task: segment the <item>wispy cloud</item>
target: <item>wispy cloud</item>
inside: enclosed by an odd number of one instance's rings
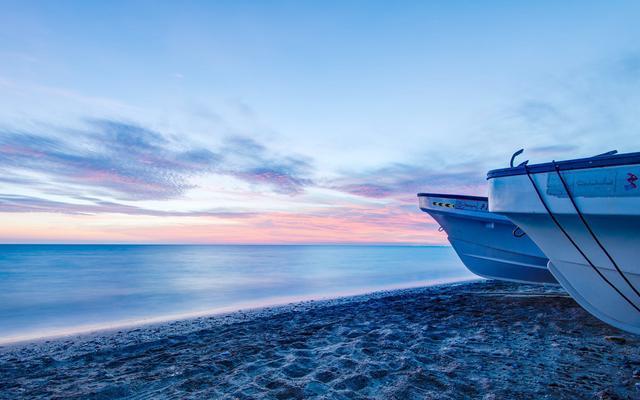
[[[313,168],[309,159],[298,156],[279,156],[270,153],[265,146],[250,138],[237,136],[227,139],[220,152],[226,156],[227,166],[222,168],[222,172],[251,183],[269,185],[278,193],[291,194],[299,194],[308,186],[312,185],[313,181],[309,177]]]
[[[104,201],[96,198],[82,197],[78,198],[89,202],[81,203],[75,203],[51,200],[37,197],[5,194],[0,194],[0,212],[15,213],[33,212],[78,215],[102,214],[106,213],[113,214],[142,215],[148,216],[171,217],[206,217],[229,218],[246,218],[257,214],[253,212],[249,212],[228,210],[182,211],[155,210],[108,201]]]
[[[108,120],[90,120],[86,130],[76,130],[68,129],[52,134],[18,131],[0,131],[0,163],[14,184],[37,186],[46,186],[50,192],[74,194],[79,190],[96,195],[105,195],[124,200],[161,200],[179,197],[194,186],[191,182],[192,177],[209,173],[232,176],[252,184],[267,186],[279,193],[300,194],[311,181],[307,176],[313,171],[309,161],[300,157],[275,155],[259,143],[247,137],[230,137],[221,148],[216,150],[188,145],[176,139],[138,125]],[[28,175],[36,173],[43,178],[39,182]]]
[[[569,76],[564,74],[528,90],[495,120],[488,123],[482,132],[482,136],[490,137],[492,141],[503,146],[512,145],[514,150],[523,146],[533,162],[564,159],[599,154],[616,148],[622,152],[638,151],[637,133],[640,129],[638,110],[640,106],[640,53],[631,53],[582,68]]]
[[[245,134],[252,129],[222,130],[215,142],[190,142],[190,132],[171,135],[139,124],[110,119],[89,120],[82,128],[48,128],[42,131],[32,128],[0,130],[0,210],[14,228],[29,220],[33,226],[26,236],[46,238],[50,231],[38,218],[75,221],[79,233],[94,221],[92,234],[98,242],[119,231],[119,240],[158,242],[184,241],[193,242],[310,243],[361,242],[443,243],[446,238],[434,228],[438,226],[417,208],[416,192],[431,191],[486,195],[486,171],[507,165],[511,152],[524,147],[526,152],[520,161],[531,157],[532,162],[569,158],[637,145],[636,134],[640,126],[636,111],[640,104],[640,57],[627,57],[599,69],[526,94],[512,102],[512,106],[471,133],[447,143],[445,148],[426,146],[392,163],[365,170],[355,162],[339,171],[315,169],[322,160],[274,150],[275,145]],[[205,187],[206,192],[191,190],[202,181],[216,185],[219,175],[221,182],[233,181],[232,188]],[[216,197],[229,196],[217,204],[232,204],[238,198],[237,208],[208,208],[207,196],[216,204]],[[15,229],[0,227],[0,239],[13,236]],[[259,196],[264,202],[258,205],[254,200]],[[123,222],[121,226],[110,222],[114,219]],[[199,217],[187,222],[181,217]]]
[[[472,163],[466,163],[435,168],[429,168],[422,165],[397,163],[380,168],[354,174],[350,176],[338,179],[329,185],[333,189],[360,196],[374,198],[384,198],[411,197],[413,202],[415,194],[422,191],[440,191],[469,192],[473,193],[484,192],[484,184],[486,171],[485,167]]]
[[[20,172],[35,172],[43,176],[47,184],[72,188],[76,190],[80,187],[107,190],[116,198],[133,199],[165,199],[178,196],[190,187],[187,177],[213,169],[220,160],[219,156],[205,149],[185,149],[175,145],[156,132],[135,125],[105,120],[90,121],[88,131],[66,130],[63,136],[54,136],[25,132],[0,132],[0,162],[4,169],[11,169]]]

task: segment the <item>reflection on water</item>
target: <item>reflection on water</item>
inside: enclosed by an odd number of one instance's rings
[[[107,324],[203,311],[250,303],[268,306],[275,298],[322,297],[349,292],[353,293],[440,280],[472,277],[449,247],[359,246],[139,246],[117,245],[0,245],[0,338],[98,324]]]

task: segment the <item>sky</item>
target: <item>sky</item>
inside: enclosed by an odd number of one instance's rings
[[[486,171],[507,166],[511,153],[524,147],[524,158],[537,162],[583,157],[616,149],[622,152],[640,151],[640,1],[565,2],[459,1],[436,2],[318,1],[204,1],[200,2],[116,1],[0,1],[0,243],[221,243],[274,244],[364,243],[377,244],[445,244],[446,239],[433,220],[417,209],[417,191],[486,195]]]

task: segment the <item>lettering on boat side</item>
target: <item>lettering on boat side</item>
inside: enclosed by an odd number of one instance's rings
[[[640,197],[640,190],[635,190],[639,187],[637,181],[640,174],[640,168],[634,168],[630,170],[628,166],[623,168],[603,168],[591,170],[570,170],[561,172],[571,192],[574,197]],[[546,193],[551,196],[563,198],[568,197],[565,189],[556,173],[547,173],[547,186]]]
[[[456,200],[455,204],[455,208],[465,210],[484,211],[488,211],[488,203],[482,201],[460,200]]]

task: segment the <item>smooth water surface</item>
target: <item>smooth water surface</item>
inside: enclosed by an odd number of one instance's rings
[[[98,326],[109,326],[178,315],[219,310],[223,308],[270,305],[285,299],[289,300],[327,297],[349,293],[360,293],[392,287],[412,286],[446,280],[460,280],[475,277],[466,270],[450,247],[362,246],[225,246],[87,245],[0,245],[0,342],[15,337],[44,336]]]

